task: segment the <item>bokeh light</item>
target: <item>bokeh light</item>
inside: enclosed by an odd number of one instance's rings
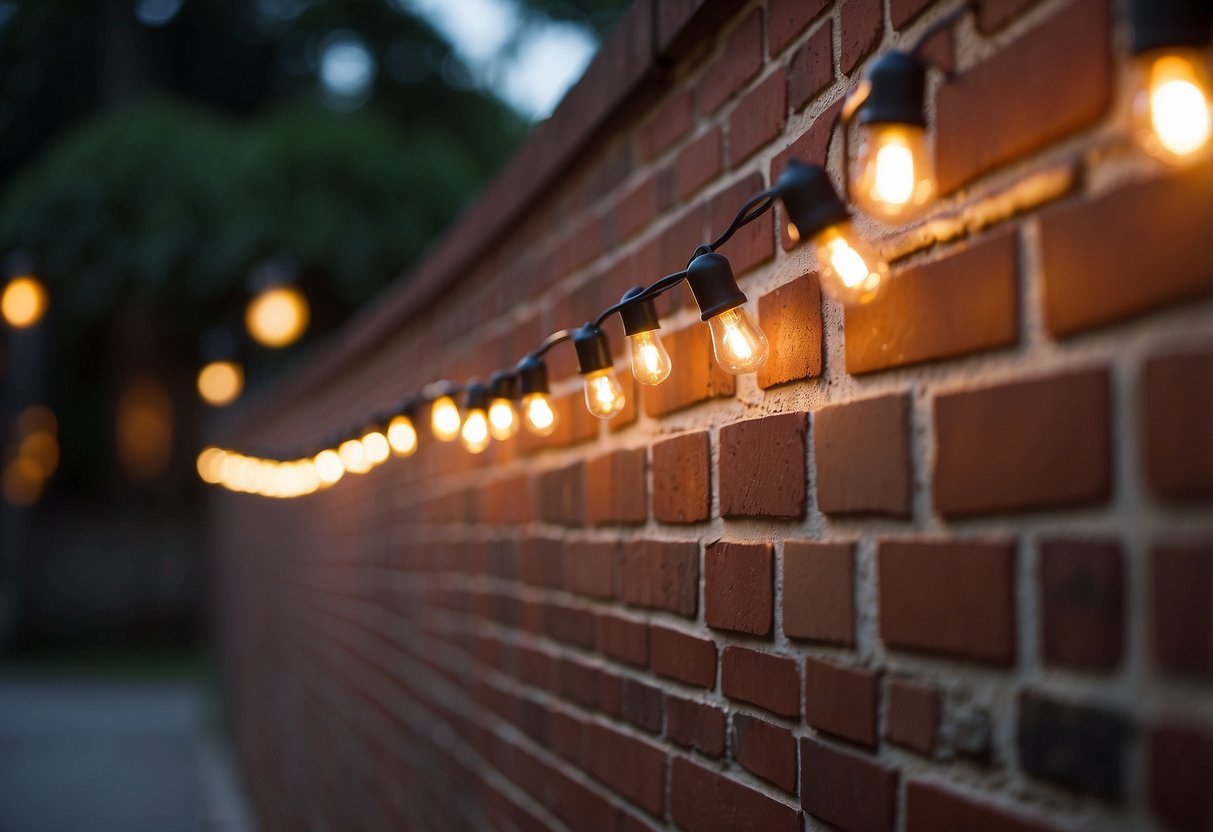
[[[223,407],[235,401],[243,390],[244,378],[243,369],[239,363],[228,361],[215,361],[204,366],[199,372],[197,379],[197,388],[200,396],[207,404],[217,407]]]
[[[272,348],[286,347],[298,340],[306,330],[310,317],[310,309],[306,298],[300,290],[293,286],[274,286],[258,294],[249,302],[246,312],[246,324],[249,334],[261,345]]]
[[[25,275],[14,278],[6,285],[0,299],[0,312],[8,324],[15,328],[26,328],[36,325],[45,315],[48,303],[46,290],[42,283],[32,276]]]

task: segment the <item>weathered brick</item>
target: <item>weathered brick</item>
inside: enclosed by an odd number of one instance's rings
[[[587,729],[587,760],[591,774],[627,799],[656,815],[661,815],[664,807],[665,754],[660,748],[598,724],[590,724]]]
[[[545,471],[538,475],[539,510],[540,518],[545,522],[563,525],[582,525],[585,521],[585,502],[584,463],[577,462],[558,469]]]
[[[793,54],[788,74],[788,102],[793,111],[799,111],[829,87],[834,79],[833,46],[833,22],[827,19]]]
[[[719,175],[723,165],[723,148],[720,128],[713,127],[693,140],[680,150],[675,161],[674,173],[676,198],[680,201],[685,200]]]
[[[570,542],[564,546],[564,569],[565,585],[571,592],[597,598],[612,598],[615,594],[618,548],[615,543],[602,543]]]
[[[1213,497],[1213,352],[1168,355],[1152,359],[1144,367],[1141,391],[1143,412],[1142,445],[1148,478],[1156,493],[1169,500],[1187,500]]]
[[[902,678],[888,679],[886,687],[887,717],[885,734],[889,741],[929,757],[934,751],[940,708],[940,696],[935,686]]]
[[[587,610],[562,604],[549,602],[542,605],[543,613],[542,618],[544,632],[555,640],[585,648],[593,647],[595,630],[594,615]]]
[[[940,396],[935,401],[935,418],[937,451],[935,469],[935,505],[947,517],[1104,503],[1112,488],[1109,378],[1105,370],[1090,370]]]
[[[912,482],[910,454],[910,403],[908,394],[896,394],[821,408],[812,415],[817,487],[818,509],[828,514],[884,514],[896,517],[907,517],[911,514]]]
[[[909,23],[936,0],[890,0],[890,19],[894,29],[899,29]]]
[[[1017,744],[1021,766],[1030,774],[1082,792],[1113,801],[1120,801],[1125,783],[1125,759],[1130,730],[1127,720],[1119,713],[1096,707],[1059,702],[1029,691],[1020,696]]]
[[[758,371],[757,378],[759,386],[765,389],[784,383],[820,376],[823,366],[823,347],[820,288],[816,273],[808,273],[775,289],[759,298],[759,323],[770,343],[770,354],[766,363]]]
[[[1039,549],[1039,573],[1042,623],[1041,629],[1042,655],[1048,664],[1087,670],[1111,671],[1121,662],[1124,636],[1124,593],[1121,549],[1116,543],[1060,540],[1041,541]]]
[[[944,543],[881,541],[878,548],[880,635],[890,646],[958,656],[1005,666],[1013,661],[1016,651],[1014,571],[1015,553],[1013,544],[965,542]]]
[[[671,815],[677,825],[688,832],[799,832],[801,826],[799,813],[792,808],[739,783],[700,766],[683,757],[676,757],[673,762],[670,793]]]
[[[788,541],[784,544],[783,567],[783,629],[786,636],[847,645],[854,644],[855,613],[854,604],[854,545],[845,543],[817,543]]]
[[[936,832],[943,829],[968,830],[984,832],[1058,832],[1055,826],[977,799],[927,781],[915,780],[908,783],[906,793],[906,832]]]
[[[726,646],[721,657],[721,689],[726,696],[748,702],[782,716],[795,717],[799,715],[800,683],[795,660],[735,646]]]
[[[983,0],[978,9],[978,28],[985,33],[991,32],[1003,26],[1039,0]]]
[[[623,680],[622,701],[622,715],[625,720],[636,727],[651,734],[657,735],[661,733],[664,713],[664,692],[659,688],[634,679],[626,678]]]
[[[1213,735],[1204,730],[1179,724],[1165,723],[1152,728],[1147,745],[1147,772],[1150,806],[1168,828],[1185,832],[1205,832],[1213,827],[1213,791],[1209,787],[1208,772],[1213,771]]]
[[[757,776],[794,795],[796,789],[797,767],[797,751],[796,740],[789,730],[749,715],[738,713],[733,718],[731,747],[733,755],[739,764]]]
[[[519,524],[527,522],[530,518],[529,484],[526,475],[500,478],[491,482],[480,488],[478,492],[477,515],[482,522],[490,524]]]
[[[768,38],[771,58],[781,51],[790,43],[830,4],[829,0],[771,0],[768,11]]]
[[[1207,229],[1213,226],[1213,168],[1206,167],[1125,186],[1094,199],[1072,201],[1042,212],[1039,219],[1045,320],[1051,334],[1061,337],[1123,321],[1156,309],[1213,293],[1213,272],[1203,240]]]
[[[693,748],[710,757],[721,757],[725,748],[725,715],[723,710],[712,705],[671,695],[666,695],[666,738],[684,748]]]
[[[937,182],[945,195],[978,176],[1024,156],[1096,121],[1105,113],[1111,100],[1113,78],[1107,0],[1077,0],[1014,40],[991,57],[942,86],[937,93],[935,149]],[[1024,73],[1025,66],[1033,67],[1033,73]]]
[[[760,71],[763,58],[762,44],[763,22],[761,9],[755,9],[730,32],[723,53],[705,71],[699,83],[699,105],[701,113],[709,114],[714,112]]]
[[[840,18],[841,29],[840,66],[843,75],[850,75],[860,61],[873,51],[880,39],[883,32],[883,0],[848,0],[842,6]]]
[[[693,616],[697,610],[699,567],[699,544],[667,541],[633,541],[624,545],[621,561],[621,592],[624,602],[632,605],[664,609],[685,616]]]
[[[653,497],[653,515],[657,521],[667,523],[695,523],[708,520],[710,511],[710,440],[707,430],[678,436],[655,444],[652,449]]]
[[[737,166],[782,133],[787,118],[787,80],[786,71],[780,67],[752,89],[743,97],[731,114],[729,124],[728,156],[730,168]]]
[[[689,131],[693,123],[693,105],[691,93],[686,87],[677,86],[667,94],[664,100],[657,106],[652,117],[637,132],[637,145],[641,161],[647,161],[659,155],[675,143]]]
[[[716,646],[710,639],[702,638],[654,624],[650,630],[650,669],[658,675],[684,683],[710,689],[715,685],[716,671]]]
[[[602,455],[589,459],[585,464],[586,521],[593,525],[644,523],[647,518],[647,491],[645,465],[646,449],[641,448],[633,450],[624,450]]]
[[[1151,593],[1153,650],[1158,665],[1169,673],[1213,679],[1213,545],[1166,545],[1155,547],[1151,557],[1152,571]]]
[[[663,341],[672,356],[676,356],[670,376],[660,386],[643,388],[644,411],[649,417],[658,418],[714,397],[732,396],[735,389],[734,377],[719,368],[712,353],[710,333],[706,325],[695,324],[675,332],[662,332]]]
[[[647,226],[658,213],[658,193],[656,177],[648,176],[622,195],[614,209],[616,237],[620,242],[630,238]]]
[[[834,826],[860,832],[886,832],[894,827],[898,771],[865,758],[835,749],[817,741],[805,738],[801,740],[801,803],[806,812]]]
[[[720,507],[722,516],[769,516],[796,519],[804,516],[806,507],[806,452],[805,447],[806,413],[786,413],[724,426],[720,432],[721,451],[719,467]]]
[[[773,626],[773,553],[771,544],[744,544],[717,542],[704,549],[704,594],[705,622],[709,627],[737,631],[760,636],[771,636]]]
[[[872,748],[877,745],[880,678],[879,673],[810,657],[805,661],[805,719],[808,724],[824,732]]]
[[[1019,336],[1019,310],[1017,234],[1013,231],[994,234],[942,258],[905,269],[892,280],[871,303],[847,308],[844,328],[847,372],[857,374],[966,355],[1017,344]]]
[[[561,587],[564,583],[564,570],[563,541],[551,538],[529,538],[523,541],[520,553],[520,578],[524,583],[552,588]]]
[[[625,663],[640,667],[646,667],[648,663],[648,628],[645,622],[620,616],[603,614],[596,617],[596,642],[599,652]]]
[[[721,249],[721,254],[727,256],[735,275],[740,276],[774,257],[774,215],[769,213],[739,230]],[[712,196],[709,209],[710,226],[717,234],[731,224],[739,207],[755,194],[766,188],[760,173],[752,173]]]

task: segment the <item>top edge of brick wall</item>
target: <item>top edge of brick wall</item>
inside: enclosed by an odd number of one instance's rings
[[[640,106],[663,85],[667,67],[685,55],[705,33],[737,9],[727,0],[636,0],[608,37],[580,80],[568,91],[550,118],[538,124],[524,144],[418,261],[334,333],[313,345],[283,376],[233,412],[224,426],[228,433],[268,418],[322,385],[360,357],[373,351],[463,276],[511,228],[566,169],[603,135],[602,127],[611,117]]]

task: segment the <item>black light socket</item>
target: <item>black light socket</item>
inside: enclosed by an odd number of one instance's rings
[[[806,241],[825,228],[851,219],[845,203],[839,197],[827,173],[819,164],[804,164],[791,159],[777,180],[775,189],[782,201],[789,220],[796,228],[800,242]]]
[[[493,399],[507,399],[512,401],[520,398],[519,389],[519,377],[517,372],[509,370],[499,370],[490,376],[491,395]]]
[[[859,107],[856,117],[859,125],[889,123],[926,127],[924,108],[927,64],[911,53],[894,51],[880,56],[872,64],[867,73],[870,90],[868,97]]]
[[[629,336],[660,329],[659,319],[653,298],[632,303],[620,310],[620,317],[623,324],[625,335]],[[626,292],[621,299],[621,303],[626,302],[645,292],[645,286],[636,286]]]
[[[549,394],[550,391],[545,363],[541,359],[531,356],[526,356],[516,366],[519,382],[519,391],[521,396],[536,394]]]
[[[465,407],[467,411],[478,410],[487,410],[490,402],[491,389],[487,384],[477,381],[469,384],[467,388]]]
[[[1132,37],[1131,49],[1134,55],[1157,49],[1180,47],[1202,48],[1213,42],[1213,0],[1129,0],[1129,15]]]
[[[746,296],[739,288],[727,258],[715,252],[705,252],[693,258],[686,270],[686,278],[701,312],[701,320],[706,321],[726,311],[739,307],[747,301]]]
[[[575,331],[572,338],[579,364],[579,373],[583,376],[593,372],[609,368],[613,366],[609,344],[606,334],[600,329],[588,323]]]

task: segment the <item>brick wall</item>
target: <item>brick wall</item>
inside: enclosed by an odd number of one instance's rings
[[[846,312],[819,294],[811,253],[781,238],[777,214],[754,223],[724,247],[773,347],[761,374],[735,378],[718,371],[688,291],[663,301],[663,334],[676,368],[664,386],[638,391],[623,371],[630,406],[608,425],[585,413],[571,350],[556,349],[550,363],[561,427],[554,437],[497,443],[480,458],[424,439],[418,454],[299,501],[215,494],[212,535],[221,560],[219,621],[240,751],[267,827],[352,829],[1017,830],[1213,829],[1213,301],[1213,173],[1159,171],[1128,145],[1123,5],[1091,0],[988,0],[929,47],[956,76],[932,79],[930,98],[943,202],[914,230],[866,226],[892,258],[896,280],[875,304]],[[581,322],[632,286],[676,269],[791,157],[824,160],[837,105],[873,55],[914,38],[956,4],[923,0],[644,0],[633,8],[585,80],[424,264],[227,429],[233,446],[308,444],[436,378],[484,375],[515,360],[549,331]]]

